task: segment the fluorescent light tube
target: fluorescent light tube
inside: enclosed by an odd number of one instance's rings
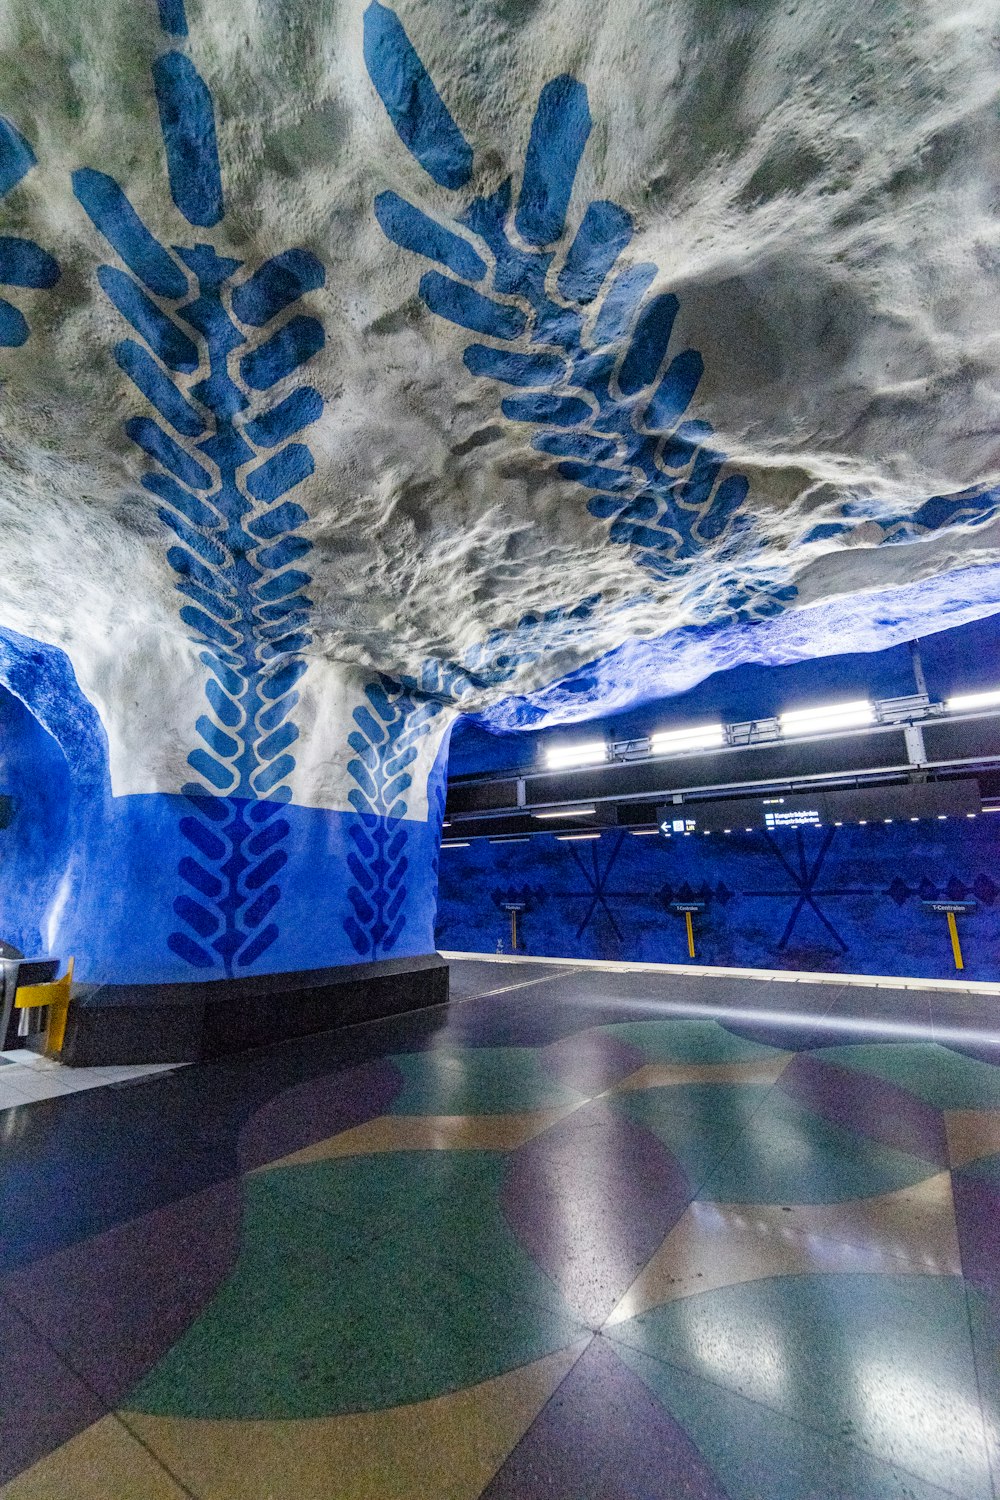
[[[462,848],[470,847],[469,841],[451,840],[443,840],[441,846],[443,848],[453,848],[457,847]]]
[[[596,814],[596,808],[592,806],[574,807],[537,812],[531,814],[535,819],[558,819],[582,816],[592,816]]]
[[[602,835],[598,832],[580,832],[576,833],[555,834],[556,839],[563,841],[590,840],[599,839]]]
[[[699,749],[717,747],[725,744],[725,733],[722,724],[716,723],[688,727],[682,729],[658,732],[650,736],[650,753],[654,756]]]
[[[874,723],[874,710],[869,700],[853,700],[846,702],[823,705],[785,712],[779,715],[779,724],[783,734],[790,735],[823,733],[832,730]]]
[[[488,840],[490,845],[500,844],[517,843],[530,841],[530,835],[525,834],[523,835],[514,835],[493,837]]]
[[[660,832],[659,828],[647,828],[645,829],[631,829],[632,836],[657,836]]]
[[[980,708],[1000,705],[1000,690],[992,690],[977,693],[962,695],[950,698],[945,701],[945,709],[950,712],[956,712],[973,711]]]
[[[546,764],[548,769],[555,770],[570,767],[583,766],[604,763],[607,758],[607,745],[602,740],[571,745],[554,746],[546,751]]]

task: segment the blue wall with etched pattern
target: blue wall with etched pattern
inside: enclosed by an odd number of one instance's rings
[[[519,950],[536,955],[674,963],[688,963],[684,919],[667,910],[670,900],[704,899],[706,912],[695,916],[697,963],[729,966],[956,978],[945,916],[924,912],[921,899],[976,899],[976,912],[958,919],[968,978],[1000,981],[1000,815],[980,817],[937,823],[704,835],[667,840],[610,829],[594,840],[567,842],[542,834],[525,844],[491,845],[485,840],[443,851],[437,941],[445,950],[495,952],[499,941],[510,952],[510,921],[504,901],[524,901],[527,909],[518,916]]]

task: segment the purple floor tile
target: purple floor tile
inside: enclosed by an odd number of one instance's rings
[[[596,1337],[484,1491],[480,1500],[727,1500],[726,1493],[686,1433],[600,1337]]]
[[[798,1053],[778,1079],[778,1087],[821,1118],[943,1168],[948,1166],[948,1149],[942,1112],[896,1085],[872,1075],[827,1063],[808,1053]]]
[[[402,1087],[402,1077],[394,1065],[385,1059],[309,1080],[285,1090],[255,1113],[243,1129],[240,1139],[240,1168],[247,1171],[385,1113]]]
[[[241,1211],[239,1183],[230,1180],[58,1252],[0,1281],[0,1307],[9,1302],[21,1309],[109,1406],[116,1406],[185,1331],[231,1271],[238,1255]],[[7,1390],[0,1384],[0,1408]]]
[[[71,1372],[42,1338],[0,1297],[0,1484],[4,1483],[106,1414],[100,1400]]]
[[[560,1288],[571,1307],[595,1328],[603,1322],[686,1208],[693,1191],[676,1159],[652,1133],[597,1101],[593,1101],[511,1155],[501,1197],[502,1210],[523,1247]]]
[[[642,1067],[648,1059],[640,1049],[599,1031],[587,1031],[575,1036],[561,1039],[538,1052],[541,1063],[548,1075],[559,1082],[586,1094],[599,1093]]]
[[[952,1182],[963,1272],[968,1281],[987,1289],[1000,1288],[1000,1184],[971,1170],[955,1170],[952,1175]]]

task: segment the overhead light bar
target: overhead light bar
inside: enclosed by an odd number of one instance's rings
[[[945,702],[945,709],[950,712],[962,712],[1000,705],[1000,689],[969,694],[948,698]]]
[[[633,836],[641,837],[642,836],[658,836],[660,832],[659,827],[653,828],[634,829],[630,830]]]
[[[650,753],[655,756],[699,749],[704,749],[722,746],[725,742],[725,732],[722,723],[714,723],[688,727],[683,729],[658,732],[650,736]]]
[[[601,837],[600,832],[585,832],[556,834],[555,839],[562,841],[595,840]]]
[[[513,835],[493,837],[488,839],[490,845],[517,843],[526,842],[530,841],[530,835],[524,834],[522,835]]]
[[[853,700],[846,702],[814,706],[809,708],[789,711],[779,715],[779,726],[784,735],[809,735],[874,723],[875,713],[872,704],[867,700]]]
[[[600,764],[607,760],[608,748],[604,741],[594,741],[562,746],[554,746],[546,751],[546,764],[548,769],[555,770],[573,767]]]
[[[470,847],[469,841],[453,840],[443,840],[441,846],[443,848],[465,848]]]
[[[576,807],[534,812],[530,815],[537,819],[559,819],[583,816],[592,816],[596,814],[596,808],[592,806]]]

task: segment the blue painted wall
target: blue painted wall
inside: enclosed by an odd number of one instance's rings
[[[190,798],[157,794],[109,799],[83,850],[80,875],[60,938],[61,948],[77,953],[79,978],[108,983],[139,983],[221,978],[225,971],[218,963],[199,967],[175,952],[169,940],[178,927],[178,868],[193,852],[182,830],[191,813]],[[272,914],[266,898],[268,890],[280,889],[280,922],[265,951],[253,955],[242,949],[232,969],[235,975],[289,971],[355,963],[367,958],[400,957],[432,951],[436,892],[429,876],[437,846],[437,825],[406,819],[408,862],[420,876],[405,883],[400,904],[406,923],[393,946],[360,955],[344,930],[344,893],[357,818],[351,814],[285,804],[275,812],[285,825],[280,848],[286,860],[245,894],[245,911],[263,896],[265,900],[249,930],[265,931]],[[207,953],[218,959],[213,943],[225,933],[221,914],[207,907],[208,917],[199,937]],[[246,809],[259,809],[266,804],[246,803]]]
[[[58,744],[18,698],[0,688],[0,793],[12,799],[13,816],[8,826],[0,830],[0,888],[2,904],[0,938],[33,955],[45,951],[40,925],[52,904],[69,857],[71,781],[67,760]]]
[[[674,963],[688,962],[683,918],[666,910],[670,899],[704,898],[708,909],[697,917],[697,962],[714,965],[955,978],[945,917],[923,911],[920,898],[973,896],[980,903],[975,914],[958,918],[968,978],[1000,980],[1000,816],[981,815],[974,820],[781,832],[698,835],[668,840],[612,830],[591,841],[565,842],[540,834],[524,844],[491,845],[485,840],[443,851],[437,937],[440,948],[495,953],[499,941],[510,950],[510,920],[501,903],[524,899],[527,910],[519,915],[519,948],[537,955]]]
[[[192,811],[188,797],[165,795],[78,798],[57,746],[20,705],[10,715],[27,721],[28,728],[9,743],[0,790],[14,797],[17,810],[10,828],[1,831],[0,935],[32,956],[48,952],[76,955],[78,980],[97,983],[146,983],[220,978],[225,971],[220,963],[199,967],[175,952],[169,940],[178,926],[178,870],[192,855],[183,828]],[[344,930],[344,893],[358,819],[351,814],[284,804],[276,813],[283,820],[282,865],[243,894],[246,909],[261,900],[255,926],[263,932],[273,903],[267,892],[280,889],[280,925],[263,954],[239,954],[233,973],[278,972],[356,963],[364,958],[399,957],[432,951],[436,893],[433,877],[438,837],[437,824],[405,819],[407,878],[391,915],[406,918],[392,945],[360,955]],[[200,936],[208,953],[225,928],[220,915],[210,911]],[[49,929],[46,922],[65,876],[58,921]],[[9,730],[5,694],[2,730]],[[394,838],[401,832],[398,820],[390,830]],[[246,808],[259,809],[267,804],[247,803]]]
[[[110,792],[105,733],[62,651],[0,629],[0,708],[0,792],[14,799],[14,820],[0,834],[0,935],[30,955],[75,956],[77,979],[94,983],[146,983],[219,978],[225,973],[288,972],[432,951],[438,843],[448,742],[443,743],[428,781],[429,820],[405,817],[407,780],[398,767],[382,812],[372,811],[370,799],[349,812],[257,800],[161,793],[115,797]],[[372,840],[382,852],[373,870],[358,856],[359,838]],[[180,924],[194,933],[204,959],[175,941]],[[248,831],[238,844],[213,834],[245,819]],[[229,911],[238,914],[239,948],[231,953]],[[361,927],[366,898],[372,906],[371,920]]]

